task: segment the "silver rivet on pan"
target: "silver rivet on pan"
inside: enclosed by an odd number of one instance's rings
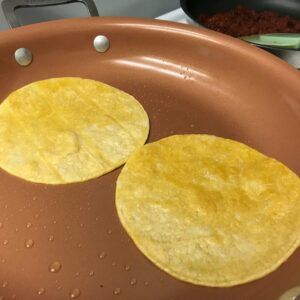
[[[28,66],[32,61],[33,57],[31,51],[25,48],[20,48],[15,51],[15,59],[18,64],[22,66]]]
[[[289,290],[282,295],[279,299],[280,300],[299,300],[300,298],[300,286],[296,287],[295,287]]]
[[[96,50],[97,51],[102,53],[107,51],[108,50],[110,46],[110,42],[108,38],[106,36],[102,35],[99,35],[95,37],[94,42],[94,47]]]

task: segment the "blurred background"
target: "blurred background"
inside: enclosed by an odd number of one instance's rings
[[[94,0],[98,9],[100,15],[105,16],[126,16],[145,17],[154,18],[180,7],[179,0]],[[80,3],[72,3],[74,4],[60,5],[55,7],[33,8],[21,8],[16,11],[17,16],[23,25],[33,23],[49,20],[75,17],[88,16],[88,13],[84,5]],[[8,29],[9,27],[4,17],[2,10],[0,8],[0,30]]]

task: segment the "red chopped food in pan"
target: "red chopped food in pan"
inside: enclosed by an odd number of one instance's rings
[[[202,24],[211,29],[220,32],[236,37],[255,34],[259,34],[274,33],[278,32],[283,33],[300,33],[300,20],[295,19],[290,16],[282,16],[273,11],[263,11],[259,12],[242,6],[238,6],[230,11],[218,13],[212,15],[202,14],[198,17]]]

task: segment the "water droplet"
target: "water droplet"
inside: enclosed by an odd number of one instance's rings
[[[132,286],[137,284],[137,279],[136,278],[132,278],[130,282],[130,286],[131,284]]]
[[[69,296],[71,299],[75,299],[79,297],[81,295],[81,291],[80,290],[76,288],[76,289],[71,290],[69,294]]]
[[[37,197],[36,196],[33,196],[32,200],[35,200],[33,201],[37,200]]]
[[[75,277],[77,277],[81,274],[80,273],[78,270],[75,274]]]
[[[112,234],[112,230],[110,228],[108,231],[108,234]]]
[[[20,230],[17,228],[15,228],[15,232],[18,232]]]
[[[145,286],[148,286],[149,284],[148,280],[147,282],[146,280],[144,283]]]
[[[95,220],[98,221],[99,221],[99,217],[96,217]]]
[[[3,245],[7,245],[8,244],[8,240],[4,240],[3,243]]]
[[[39,288],[37,293],[38,295],[42,295],[47,291],[43,288]]]
[[[115,288],[113,292],[114,295],[118,295],[121,294],[121,289],[119,288]]]
[[[78,246],[78,248],[81,248],[82,246],[83,245],[79,243]]]
[[[6,288],[8,286],[8,282],[6,281],[4,281],[2,285],[3,288]]]
[[[83,209],[83,207],[80,207],[79,210],[82,211]]]
[[[52,235],[51,236],[50,235],[48,239],[51,243],[54,239],[54,236]]]
[[[53,224],[57,224],[57,221],[55,220],[53,220]]]
[[[80,226],[81,227],[83,228],[84,227],[84,223],[81,223]]]
[[[32,223],[28,222],[26,225],[27,228],[30,228],[32,225]]]
[[[45,225],[43,225],[43,229],[46,230],[47,228],[47,226]]]
[[[131,267],[130,265],[125,265],[125,269],[126,271],[130,271]]]
[[[90,271],[89,274],[90,277],[94,276],[94,271]]]
[[[62,289],[62,286],[58,286],[57,288],[58,290]]]
[[[4,207],[6,210],[8,207],[8,205],[6,203]]]
[[[104,259],[106,257],[106,253],[104,252],[102,252],[98,254],[99,259]]]
[[[14,294],[10,297],[13,299],[17,298],[16,297],[16,295]]]
[[[49,270],[51,273],[55,273],[59,272],[62,266],[60,262],[56,261],[49,265]]]
[[[114,263],[113,261],[112,266],[116,266],[117,265],[115,261]]]
[[[0,222],[0,229],[4,228],[3,227],[3,223]]]
[[[31,239],[29,239],[25,241],[25,247],[28,248],[32,248],[34,245],[34,241]]]

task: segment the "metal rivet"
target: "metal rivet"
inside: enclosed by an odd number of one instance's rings
[[[33,57],[31,51],[25,48],[20,48],[15,51],[15,59],[18,64],[22,66],[28,66],[32,61]]]
[[[299,300],[300,298],[300,286],[296,287],[295,287],[289,290],[282,295],[279,299],[280,300]]]
[[[97,51],[102,53],[107,51],[108,50],[110,46],[110,42],[108,38],[106,36],[102,35],[99,35],[95,37],[94,42],[94,47],[96,50]]]

